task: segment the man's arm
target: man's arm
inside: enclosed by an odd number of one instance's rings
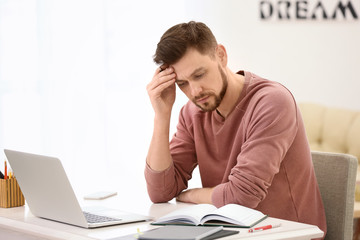
[[[180,154],[182,159],[187,161],[174,162],[170,153],[169,134],[171,112],[173,104],[175,100],[175,75],[174,71],[171,67],[161,71],[157,69],[151,82],[148,84],[147,89],[155,114],[153,135],[148,152],[147,159],[147,169],[145,173],[147,180],[149,195],[153,202],[162,202],[170,200],[175,196],[183,189],[187,187],[186,181],[191,177],[191,173],[195,165],[192,152],[189,150],[189,146],[184,147],[184,144],[193,146],[193,143],[189,143],[189,140],[180,139],[176,138],[172,151],[179,158],[178,154]],[[185,202],[198,203],[211,203],[212,188],[199,188],[186,191],[177,196],[177,200]],[[183,127],[177,131],[184,131]]]
[[[182,182],[183,177],[182,172],[177,169],[170,153],[169,134],[170,120],[173,104],[175,100],[175,74],[173,68],[170,67],[162,71],[157,69],[151,82],[148,84],[147,89],[155,114],[153,134],[146,161],[145,178],[147,183],[148,193],[151,200],[156,203],[169,201],[180,193],[187,186]]]
[[[168,168],[172,163],[169,147],[169,132],[171,112],[175,99],[175,74],[173,68],[169,67],[162,71],[159,67],[155,73],[151,82],[147,86],[147,91],[153,108],[155,113],[153,134],[146,161],[149,167],[153,170],[158,171],[162,171]]]
[[[195,189],[191,189],[184,191],[178,195],[176,199],[179,201],[184,202],[193,203],[197,204],[204,203],[212,204],[212,198],[213,188],[193,188]]]

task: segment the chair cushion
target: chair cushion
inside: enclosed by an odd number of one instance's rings
[[[307,135],[311,150],[321,150],[322,135],[323,123],[325,108],[324,106],[318,104],[308,103],[301,103],[299,105],[302,115]]]
[[[304,121],[305,127],[311,150],[329,152],[345,153],[354,155],[360,160],[360,112],[352,111],[353,110],[325,106],[320,104],[310,103],[299,103],[300,110]]]
[[[360,114],[357,114],[352,123],[350,127],[349,126],[349,131],[347,136],[346,143],[348,149],[348,153],[353,155],[360,159]]]
[[[327,108],[325,112],[323,123],[323,130],[321,138],[322,140],[322,150],[328,152],[348,153],[347,138],[349,132],[349,128],[355,116],[354,112],[343,109],[333,108]],[[360,135],[358,139],[360,143]]]

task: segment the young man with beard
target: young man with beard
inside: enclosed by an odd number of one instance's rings
[[[155,114],[153,134],[146,161],[145,175],[149,196],[153,202],[167,202],[175,197],[180,201],[194,203],[209,203],[218,207],[233,203],[256,209],[273,217],[317,225],[326,233],[326,223],[324,210],[313,167],[309,148],[301,115],[292,94],[281,84],[267,80],[247,71],[232,72],[227,66],[227,53],[224,46],[218,44],[210,29],[204,23],[192,22],[175,25],[165,32],[157,46],[154,61],[161,65],[156,71],[147,89]],[[190,100],[181,110],[176,133],[169,143],[170,116],[175,99],[175,83]],[[203,188],[187,189],[187,183],[195,166],[199,166]]]

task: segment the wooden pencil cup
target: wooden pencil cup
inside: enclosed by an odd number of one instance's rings
[[[25,200],[17,181],[15,177],[14,177],[10,179],[0,179],[0,207],[4,208],[8,208],[22,206],[25,204]]]

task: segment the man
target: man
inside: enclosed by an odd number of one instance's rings
[[[227,54],[224,46],[218,44],[210,29],[205,24],[192,21],[174,26],[165,32],[157,46],[154,61],[162,66],[155,71],[152,81],[148,84],[147,89],[155,114],[153,134],[146,162],[145,174],[149,196],[153,202],[166,202],[175,197],[180,201],[194,203],[211,203],[218,207],[231,203],[238,204],[259,210],[269,216],[317,225],[326,233],[325,214],[312,163],[310,151],[300,113],[293,96],[287,89],[278,83],[267,80],[247,71],[232,72],[227,66]],[[169,144],[169,130],[171,113],[175,98],[175,83],[190,100],[181,110],[177,130]],[[185,190],[193,170],[198,164],[203,188]]]

